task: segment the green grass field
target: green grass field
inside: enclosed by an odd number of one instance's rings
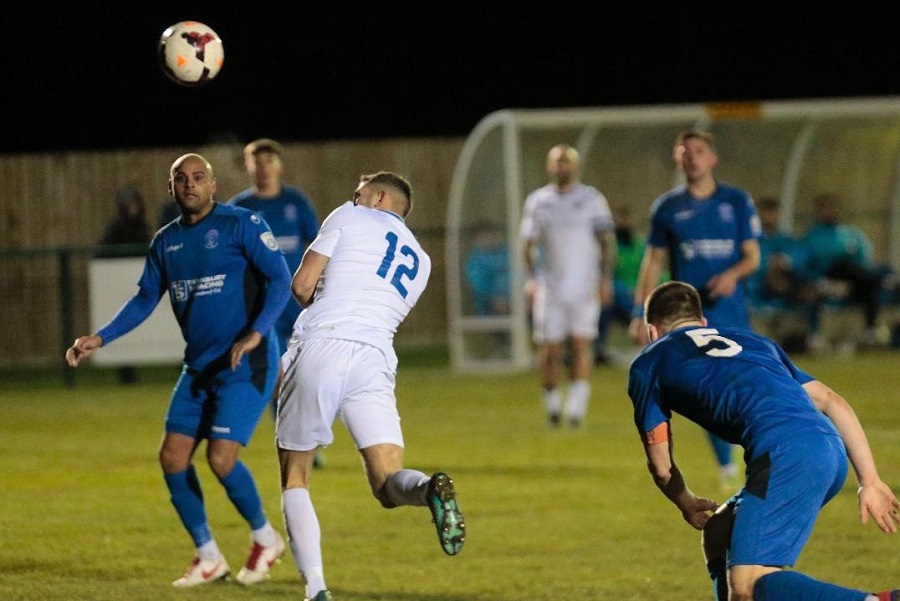
[[[595,370],[592,404],[587,422],[579,432],[546,428],[535,374],[463,376],[414,355],[401,356],[398,393],[407,445],[407,465],[428,472],[443,470],[453,475],[468,528],[468,541],[460,556],[448,557],[440,550],[427,508],[382,509],[369,493],[357,454],[341,424],[336,425],[336,443],[326,451],[327,466],[314,474],[312,493],[322,527],[326,577],[337,601],[523,601],[664,599],[671,601],[711,599],[711,590],[700,555],[699,536],[652,485],[632,423],[624,370],[606,366]],[[118,387],[114,371],[80,368],[73,388],[62,387],[58,371],[0,372],[0,600],[104,600],[151,601],[194,599],[241,600],[304,599],[289,551],[269,582],[247,589],[230,582],[177,591],[170,586],[193,557],[192,545],[170,505],[155,457],[166,401],[174,379],[174,368],[144,368],[140,385]],[[852,475],[842,493],[825,508],[796,569],[844,585],[873,590],[900,585],[900,538],[859,523]],[[899,354],[888,352],[851,358],[801,358],[798,363],[847,395],[867,429],[884,480],[900,492],[900,412],[897,395]],[[246,527],[202,462],[199,469],[215,535],[234,571],[245,561],[249,543]],[[703,433],[695,425],[675,419],[676,456],[694,491],[721,499],[712,455]],[[271,521],[283,532],[272,422],[267,413],[243,458],[255,472]]]

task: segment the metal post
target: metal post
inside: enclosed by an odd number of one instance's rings
[[[74,336],[73,325],[73,299],[71,277],[71,253],[69,249],[61,248],[56,251],[57,256],[59,291],[58,297],[60,304],[59,312],[60,320],[60,348],[59,357],[63,357]],[[74,371],[63,361],[62,374],[63,382],[68,387],[73,387],[75,383]]]

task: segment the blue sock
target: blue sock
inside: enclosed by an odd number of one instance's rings
[[[264,513],[261,500],[254,480],[248,468],[241,461],[237,461],[232,471],[226,477],[219,479],[226,491],[227,495],[238,511],[250,525],[252,530],[256,530],[265,526],[267,519]]]
[[[790,599],[796,601],[865,601],[868,593],[819,581],[801,573],[782,570],[765,575],[756,582],[754,589],[754,601],[781,601],[785,599]]]
[[[716,459],[719,466],[724,466],[732,463],[732,445],[726,441],[711,433],[707,432],[710,442],[711,442]]]
[[[207,522],[202,491],[194,466],[190,465],[187,470],[173,474],[164,474],[164,478],[170,493],[170,500],[197,548],[213,539]]]
[[[727,571],[725,558],[721,557],[713,560],[706,564],[713,585],[714,599],[717,601],[728,601]]]

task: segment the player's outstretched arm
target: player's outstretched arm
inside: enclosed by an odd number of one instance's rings
[[[89,357],[95,350],[103,345],[103,341],[101,337],[95,334],[78,337],[74,342],[72,346],[67,349],[65,356],[68,365],[72,367],[77,367],[82,359]]]
[[[858,499],[862,524],[867,524],[870,515],[882,531],[889,533],[897,532],[897,524],[900,520],[900,504],[895,495],[880,477],[865,433],[853,409],[843,397],[820,381],[814,380],[804,384],[804,388],[817,408],[821,411],[834,423],[844,442],[849,458],[857,477],[859,484]]]

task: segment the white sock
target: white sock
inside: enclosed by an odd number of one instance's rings
[[[547,412],[553,414],[560,414],[562,407],[562,402],[561,395],[557,387],[552,389],[543,391],[543,398],[545,406]]]
[[[276,541],[276,533],[274,528],[271,523],[267,520],[266,524],[261,528],[252,531],[252,538],[254,542],[265,547],[270,547],[275,545]]]
[[[210,540],[210,541],[202,545],[198,548],[197,553],[201,560],[214,561],[223,557],[221,552],[215,540]]]
[[[325,589],[323,570],[321,566],[310,568],[304,577],[307,581],[306,592],[306,597],[310,599],[314,598],[318,593]],[[318,588],[314,588],[309,584],[309,580],[320,584],[314,585]]]
[[[389,476],[385,484],[384,492],[388,499],[396,506],[421,506],[426,505],[427,486],[430,478],[420,471],[411,469],[402,469]]]
[[[568,391],[568,397],[566,405],[566,418],[582,420],[586,414],[589,402],[591,391],[591,386],[588,380],[575,380],[570,383]]]
[[[301,488],[294,488],[283,491],[282,496],[282,507],[290,546],[297,570],[306,581],[308,592],[310,597],[327,588],[324,579],[323,564],[321,548],[321,531],[317,516],[307,489]]]

